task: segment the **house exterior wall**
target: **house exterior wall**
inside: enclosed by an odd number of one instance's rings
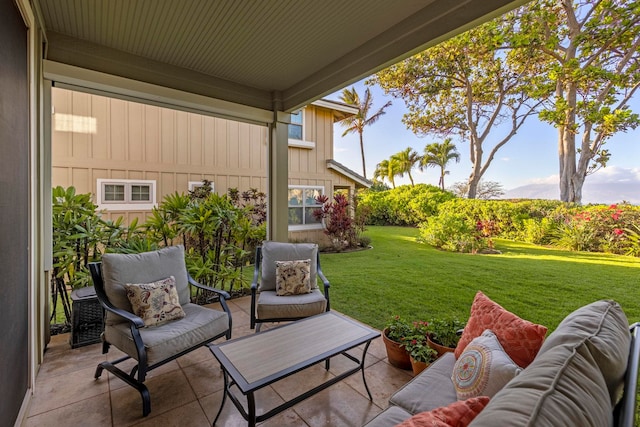
[[[75,186],[77,193],[92,193],[96,204],[98,179],[111,179],[155,181],[156,202],[160,202],[166,195],[189,191],[189,182],[212,181],[216,193],[223,194],[230,188],[236,188],[242,192],[253,187],[266,193],[267,135],[266,127],[79,92],[54,88],[52,95],[53,112],[52,123],[52,182],[54,186]],[[314,143],[289,147],[289,185],[322,186],[326,194],[331,194],[336,186],[354,189],[353,181],[327,168],[325,160],[333,157],[333,111],[312,105],[304,109],[304,141]],[[106,211],[104,217],[114,219],[122,216],[127,223],[136,218],[143,221],[149,212],[146,208]],[[289,231],[290,240],[320,241],[323,235],[320,229]]]

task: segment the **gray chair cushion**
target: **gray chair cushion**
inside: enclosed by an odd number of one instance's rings
[[[559,345],[570,346],[577,346],[585,342],[602,373],[607,384],[612,404],[616,404],[622,394],[627,363],[631,340],[628,321],[621,307],[617,302],[609,300],[601,300],[582,307],[567,316],[543,344],[539,353],[544,353]]]
[[[276,289],[276,261],[285,261],[310,259],[310,282],[312,290],[317,288],[317,257],[318,245],[309,243],[286,243],[271,241],[266,241],[262,243],[262,248],[261,283],[260,281],[259,291],[270,291]]]
[[[534,361],[492,398],[488,405],[471,423],[472,427],[518,426],[527,427],[532,426],[541,427],[570,426],[593,427],[611,426],[613,422],[611,404],[605,381],[585,342],[575,347],[559,345],[543,353],[539,353]]]
[[[258,297],[258,302],[256,312],[258,319],[297,318],[307,317],[322,313],[326,310],[326,305],[327,301],[320,289],[317,288],[308,294],[284,296],[278,296],[275,291],[261,291]]]
[[[395,406],[391,406],[379,414],[365,425],[365,427],[392,427],[403,422],[405,420],[411,417],[413,415],[400,408]]]
[[[416,414],[420,412],[429,411],[442,406],[446,406],[457,400],[456,390],[451,379],[452,371],[456,360],[453,353],[449,352],[439,358],[420,374],[394,393],[389,400],[390,404],[398,406],[405,410],[411,414]]]
[[[148,366],[166,359],[220,334],[228,329],[229,322],[227,313],[194,304],[189,303],[182,306],[186,315],[183,319],[171,321],[159,326],[138,329],[143,341],[147,352]],[[137,360],[137,353],[128,324],[120,323],[109,327],[105,328],[105,339],[112,344]]]
[[[157,251],[137,254],[104,254],[102,258],[102,271],[105,290],[108,298],[114,306],[132,313],[132,307],[126,295],[125,284],[130,283],[148,283],[163,279],[173,275],[175,278],[180,304],[184,305],[190,302],[188,279],[184,256],[184,248],[180,245],[164,248]],[[106,325],[110,325],[125,322],[122,318],[107,311]]]

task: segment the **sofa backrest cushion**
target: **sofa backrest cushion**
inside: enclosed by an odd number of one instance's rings
[[[528,426],[574,426],[589,427],[610,426],[613,422],[612,407],[604,378],[586,343],[582,343],[576,347],[558,345],[537,356],[533,363],[512,380],[492,398],[488,405],[471,423],[471,427],[491,427],[507,425],[511,427]]]
[[[260,291],[276,291],[276,261],[310,260],[310,285],[312,290],[317,288],[317,261],[318,245],[310,243],[287,243],[272,241],[264,241],[261,248],[262,258]]]
[[[609,300],[601,300],[582,307],[567,316],[542,345],[539,354],[549,351],[558,345],[571,346],[576,346],[584,342],[594,358],[604,377],[613,405],[618,401],[622,394],[624,384],[624,380],[630,348],[631,338],[628,321],[621,307],[617,302]]]
[[[131,304],[127,296],[125,287],[126,283],[151,283],[171,276],[175,277],[175,286],[178,293],[180,305],[184,305],[190,302],[190,294],[183,246],[178,245],[160,249],[156,251],[136,254],[127,254],[105,253],[102,258],[102,270],[105,292],[111,303],[118,308],[133,312]],[[106,324],[111,325],[124,322],[123,318],[107,311]]]
[[[494,332],[505,351],[518,366],[524,368],[532,362],[540,348],[547,332],[547,328],[523,319],[505,309],[490,299],[479,290],[475,297],[470,310],[470,316],[455,351],[455,358],[459,358],[466,347],[473,339],[481,335],[487,328]]]

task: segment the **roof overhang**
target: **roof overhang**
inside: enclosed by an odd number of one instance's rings
[[[368,180],[361,175],[354,171],[348,168],[342,164],[332,159],[328,159],[326,162],[327,168],[333,170],[351,180],[356,184],[356,188],[369,188],[372,186],[372,182]]]
[[[168,89],[267,111],[292,111],[319,99],[398,61],[526,2],[522,0],[407,0],[400,2],[384,0],[303,0],[292,2],[277,0],[246,1],[228,0],[191,0],[187,2],[159,0],[114,1],[110,0],[32,0],[46,32],[46,60],[56,63]]]

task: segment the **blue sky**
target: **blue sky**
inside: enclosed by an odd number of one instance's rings
[[[508,143],[499,150],[483,179],[501,183],[506,190],[533,183],[557,183],[558,172],[557,133],[555,128],[532,117]],[[367,176],[370,180],[377,163],[410,146],[421,155],[427,143],[443,141],[435,137],[418,137],[405,127],[401,120],[406,110],[403,100],[386,96],[378,86],[365,86],[364,80],[352,85],[361,96],[368,87],[372,90],[374,111],[380,108],[386,101],[391,100],[392,105],[382,117],[373,125],[365,128],[364,137]],[[637,182],[640,186],[640,128],[624,133],[618,133],[605,144],[612,154],[607,167],[587,178],[587,182],[603,182],[612,183],[620,180]],[[334,128],[334,159],[357,172],[362,173],[362,169],[358,136],[352,133],[342,138],[344,128],[337,123]],[[460,163],[451,163],[448,169],[451,173],[444,179],[447,187],[456,182],[466,181],[471,170],[471,164],[469,160],[469,143],[455,142],[461,155]],[[417,168],[412,173],[415,182],[429,183],[437,186],[439,170],[431,168],[421,173]],[[631,105],[634,112],[640,113],[640,97],[637,93]],[[408,177],[396,179],[396,185],[409,183]],[[340,91],[326,97],[327,99],[338,100]],[[500,135],[494,134],[495,141],[500,139]],[[486,155],[490,149],[485,149]]]

